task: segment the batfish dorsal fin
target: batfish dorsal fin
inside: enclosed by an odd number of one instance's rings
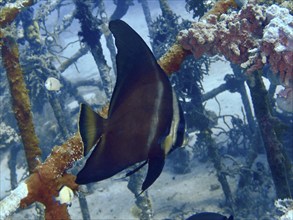
[[[84,156],[88,154],[93,147],[93,145],[94,147],[101,136],[103,132],[104,125],[106,121],[105,119],[95,112],[88,106],[84,104],[80,104],[79,123],[79,130],[82,140],[84,147]]]
[[[114,90],[111,101],[109,112],[109,116],[113,113],[122,100],[126,91],[131,90],[130,85],[135,86],[140,86],[139,83],[143,83],[140,77],[152,75],[152,77],[159,72],[157,71],[162,71],[151,51],[147,45],[141,37],[127,24],[123,21],[119,20],[114,20],[109,22],[109,28],[113,34],[115,38],[115,42],[118,52],[116,56],[117,70],[117,78]]]
[[[118,52],[116,57],[117,67],[117,79],[118,81],[128,75],[135,74],[142,74],[146,71],[142,71],[136,72],[140,68],[150,68],[150,66],[145,66],[148,62],[152,67],[154,64],[158,65],[151,51],[147,45],[141,37],[127,24],[121,20],[114,20],[109,22],[109,28],[113,34],[115,38],[115,42]]]

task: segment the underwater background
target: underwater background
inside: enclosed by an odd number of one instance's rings
[[[215,212],[241,220],[268,219],[293,219],[293,204],[292,200],[293,180],[292,162],[293,158],[293,34],[292,1],[263,0],[249,1],[135,0],[111,0],[83,1],[79,0],[31,1],[1,1],[0,2],[0,103],[0,213],[8,219],[51,219],[39,202],[48,203],[37,196],[45,195],[56,200],[58,193],[66,184],[77,194],[62,207],[68,211],[71,219],[185,219],[195,213],[206,212]],[[108,21],[122,19],[139,34],[151,49],[159,64],[169,77],[183,110],[186,124],[186,134],[183,146],[167,156],[163,172],[150,188],[141,196],[137,196],[142,181],[147,173],[145,168],[124,179],[127,169],[106,180],[77,187],[72,180],[85,163],[85,159],[81,159],[81,145],[78,136],[78,126],[79,104],[84,103],[90,105],[95,111],[107,114],[105,107],[109,104],[116,80],[116,50],[113,37],[108,28]],[[53,183],[44,181],[35,198],[28,198],[20,203],[23,208],[11,211],[9,218],[3,214],[6,210],[4,199],[36,173],[42,177],[56,171]],[[70,161],[63,168],[52,170],[46,165],[65,144],[67,150],[63,159],[54,162]]]

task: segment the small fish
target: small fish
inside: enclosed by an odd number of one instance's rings
[[[234,220],[234,217],[231,215],[228,219],[227,217],[217,213],[209,212],[205,212],[201,213],[198,213],[193,215],[186,219],[187,220]]]
[[[293,113],[293,88],[291,87],[285,87],[285,89],[280,91],[277,95],[276,102],[278,107],[283,111],[289,113]]]
[[[59,91],[62,86],[62,85],[59,80],[53,77],[49,77],[45,82],[45,86],[47,90],[52,91]]]
[[[61,186],[63,187],[59,190],[59,194],[56,198],[55,196],[55,201],[56,201],[60,204],[64,204],[71,205],[71,202],[74,196],[74,194],[72,190],[69,187],[65,186]]]
[[[148,164],[148,169],[146,177],[141,188],[143,193],[159,176],[163,169],[166,155],[182,145],[184,139],[185,125],[182,109],[181,108],[167,76],[157,63],[155,58],[151,51],[141,37],[129,26],[124,22],[120,20],[115,20],[110,22],[109,27],[115,38],[115,43],[118,49],[118,53],[116,57],[117,69],[117,79],[112,97],[110,102],[108,118],[104,119],[86,105],[82,104],[80,108],[79,123],[79,130],[84,147],[84,155],[88,154],[92,148],[94,149],[82,170],[77,175],[76,184],[85,184],[100,181],[108,178],[129,167],[139,162],[143,162],[140,166],[127,174],[126,176],[131,175],[145,165]]]

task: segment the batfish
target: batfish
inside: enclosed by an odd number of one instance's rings
[[[139,167],[129,174],[133,173],[148,163],[148,169],[146,177],[141,188],[143,192],[158,178],[164,166],[165,156],[170,152],[182,145],[184,138],[185,123],[183,113],[167,76],[157,63],[155,58],[151,51],[141,37],[127,24],[120,20],[114,20],[109,23],[109,27],[115,38],[115,42],[118,52],[116,56],[117,72],[117,79],[111,99],[107,119],[102,118],[88,106],[81,103],[79,119],[79,130],[82,140],[84,148],[84,155],[87,155],[93,147],[93,150],[82,170],[77,174],[76,183],[83,184],[100,181],[110,177],[127,168],[139,162],[143,162]]]

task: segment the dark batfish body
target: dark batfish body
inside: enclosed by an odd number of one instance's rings
[[[228,218],[227,217],[217,213],[208,212],[204,212],[202,213],[198,213],[193,215],[186,219],[187,220],[232,220],[234,219],[232,215]]]
[[[139,35],[124,22],[119,20],[111,21],[109,27],[115,38],[115,42],[118,49],[118,53],[116,57],[117,67],[117,79],[112,97],[110,102],[108,119],[103,119],[88,107],[81,104],[79,124],[79,129],[84,146],[84,153],[85,155],[94,147],[93,151],[82,170],[77,175],[76,183],[81,184],[85,184],[102,180],[110,177],[130,166],[138,162],[147,161],[149,165],[147,177],[142,187],[143,191],[150,186],[160,174],[163,168],[165,156],[170,150],[183,142],[184,124],[183,114],[178,103],[167,76],[159,66],[150,50]]]
[[[129,166],[148,159],[148,154],[152,146],[153,150],[157,147],[154,141],[159,139],[158,134],[154,137],[152,142],[148,146],[147,144],[151,131],[157,129],[152,127],[152,124],[157,122],[150,123],[152,119],[149,116],[153,114],[154,109],[149,107],[144,107],[148,99],[145,94],[141,94],[141,106],[138,102],[136,106],[131,106],[132,103],[129,99],[117,109],[116,113],[109,117],[107,126],[102,137],[92,153],[92,156],[87,161],[88,168],[85,170],[84,183],[88,181],[94,182],[102,180],[110,177]],[[161,125],[159,128],[167,130],[170,123],[165,120],[161,121]],[[162,114],[158,114],[158,118],[162,119],[166,119]],[[83,177],[81,171],[78,175],[79,178]],[[170,109],[164,113],[170,114]],[[154,105],[149,103],[148,106],[152,106]],[[133,110],[129,112],[129,107]],[[81,185],[84,182],[80,182]]]

